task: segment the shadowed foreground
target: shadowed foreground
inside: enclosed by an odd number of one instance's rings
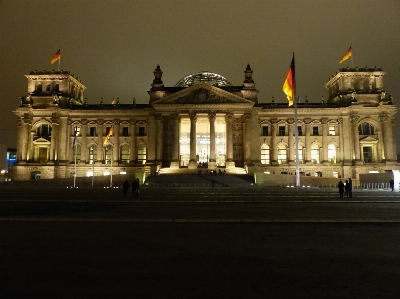
[[[398,203],[320,203],[270,203],[250,202],[257,192],[250,194],[246,203],[215,202],[211,203],[193,202],[202,197],[196,193],[179,191],[170,195],[177,201],[157,202],[155,196],[162,201],[162,190],[154,190],[154,197],[149,190],[143,190],[142,202],[135,202],[133,198],[112,197],[115,203],[96,201],[80,204],[77,192],[71,202],[67,202],[65,193],[57,211],[54,205],[58,198],[50,196],[53,191],[49,189],[45,198],[33,192],[31,197],[21,193],[8,191],[8,199],[0,199],[0,279],[1,283],[0,294],[1,298],[400,298],[399,222],[383,219],[394,219],[392,211],[398,209]],[[336,219],[344,214],[351,214],[361,209],[368,215],[365,222],[347,220],[340,222],[291,222],[290,215],[309,217],[319,220],[319,214]],[[289,220],[285,222],[245,222],[259,216],[262,210],[265,216],[277,221],[282,217]],[[171,215],[180,219],[192,217],[193,222],[161,222]],[[225,217],[225,222],[206,222],[214,216]],[[218,193],[206,193],[208,199],[221,199]],[[369,222],[378,211],[381,222]],[[294,195],[284,198],[284,189],[279,196],[284,200],[292,200]],[[303,201],[315,193],[304,193]],[[330,200],[336,193],[325,197],[325,202]],[[140,223],[141,213],[148,219]],[[397,194],[389,194],[395,202]],[[232,190],[232,195],[237,194],[239,190]],[[155,220],[150,220],[153,213]]]

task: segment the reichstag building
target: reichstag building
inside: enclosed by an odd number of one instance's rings
[[[243,83],[236,86],[220,75],[209,72],[201,72],[187,76],[171,87],[164,86],[162,79],[163,73],[159,65],[154,71],[154,76],[147,104],[120,104],[118,100],[88,104],[84,97],[85,86],[72,73],[65,71],[34,71],[27,75],[28,89],[26,96],[21,97],[21,105],[14,112],[18,118],[17,163],[12,172],[14,179],[23,180],[31,179],[33,173],[40,174],[41,178],[66,178],[75,175],[79,177],[126,173],[131,174],[141,173],[145,176],[158,172],[189,172],[221,169],[229,173],[241,173],[294,174],[296,170],[296,149],[295,130],[298,130],[298,152],[300,175],[343,178],[358,178],[359,174],[400,169],[397,159],[394,135],[395,114],[398,110],[384,89],[384,71],[378,68],[343,68],[325,84],[329,94],[324,102],[312,103],[307,101],[297,104],[298,123],[295,128],[294,108],[285,103],[259,103],[256,85],[252,77],[253,71],[248,64],[244,71]],[[104,141],[112,127],[108,142]]]

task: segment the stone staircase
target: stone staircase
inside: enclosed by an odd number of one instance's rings
[[[248,187],[254,185],[254,179],[252,176],[245,174],[219,173],[220,172],[213,173],[207,172],[209,173],[195,171],[179,172],[170,172],[166,173],[161,171],[156,175],[149,176],[144,183],[146,187],[200,187],[204,188],[227,187]]]

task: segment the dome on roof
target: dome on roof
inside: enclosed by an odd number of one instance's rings
[[[189,87],[195,85],[199,83],[206,83],[211,85],[222,86],[232,86],[232,84],[228,81],[224,77],[217,74],[205,71],[203,71],[198,73],[190,75],[187,76],[178,81],[175,85],[175,87]]]

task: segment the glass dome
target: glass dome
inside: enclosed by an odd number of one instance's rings
[[[224,86],[232,86],[232,84],[228,81],[224,77],[217,74],[205,71],[200,72],[195,74],[189,75],[185,77],[176,83],[175,87],[189,87],[195,85],[199,83],[206,83],[211,85]]]

